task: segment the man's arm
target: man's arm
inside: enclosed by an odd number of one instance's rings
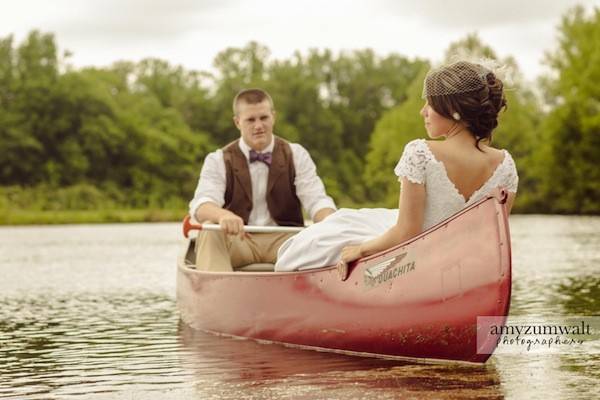
[[[230,211],[218,206],[216,203],[211,202],[207,202],[200,205],[196,210],[194,216],[198,222],[210,222],[219,224],[224,232],[230,235],[240,235],[240,237],[244,237],[244,222],[242,218]]]
[[[318,222],[322,221],[324,219],[328,216],[334,213],[336,210],[332,208],[323,208],[316,212],[314,216],[313,217],[313,222],[317,223]]]
[[[332,198],[327,195],[325,189],[323,182],[317,174],[316,167],[307,150],[298,144],[291,144],[293,154],[295,171],[296,171],[295,183],[296,193],[301,202],[303,207],[309,214],[314,223],[321,221],[336,211],[335,203]]]
[[[208,154],[205,159],[199,179],[194,198],[190,203],[190,215],[194,217],[198,222],[207,222],[216,223],[220,225],[225,233],[243,236],[243,229],[244,223],[242,218],[228,210],[222,208],[226,184],[226,178],[225,167],[221,150]]]

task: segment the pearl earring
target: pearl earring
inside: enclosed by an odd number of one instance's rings
[[[461,119],[461,117],[459,113],[458,112],[454,112],[452,115],[453,119],[457,121]]]

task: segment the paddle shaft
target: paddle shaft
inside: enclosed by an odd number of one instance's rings
[[[253,233],[293,233],[300,232],[304,227],[276,226],[253,226],[249,225],[244,227],[244,232]],[[187,215],[183,221],[183,231],[184,237],[188,237],[190,230],[201,230],[218,231],[222,230],[219,224],[193,224],[189,215]]]
[[[293,233],[300,232],[304,227],[275,226],[262,226],[244,225],[244,232],[253,233]],[[220,225],[216,224],[205,224],[200,224],[201,230],[216,231],[222,230]]]

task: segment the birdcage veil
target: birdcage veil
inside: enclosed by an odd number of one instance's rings
[[[476,61],[458,60],[457,62],[456,57],[451,61],[443,65],[431,69],[426,76],[423,87],[422,98],[426,98],[432,96],[451,95],[479,90],[483,88],[487,85],[487,77],[491,72],[496,77],[506,83],[512,84],[511,69],[508,65],[501,64],[495,60],[491,59],[480,58]]]

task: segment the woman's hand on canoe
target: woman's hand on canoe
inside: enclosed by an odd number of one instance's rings
[[[342,249],[340,263],[345,263],[347,264],[362,257],[361,245],[350,245],[352,246],[347,246]]]

